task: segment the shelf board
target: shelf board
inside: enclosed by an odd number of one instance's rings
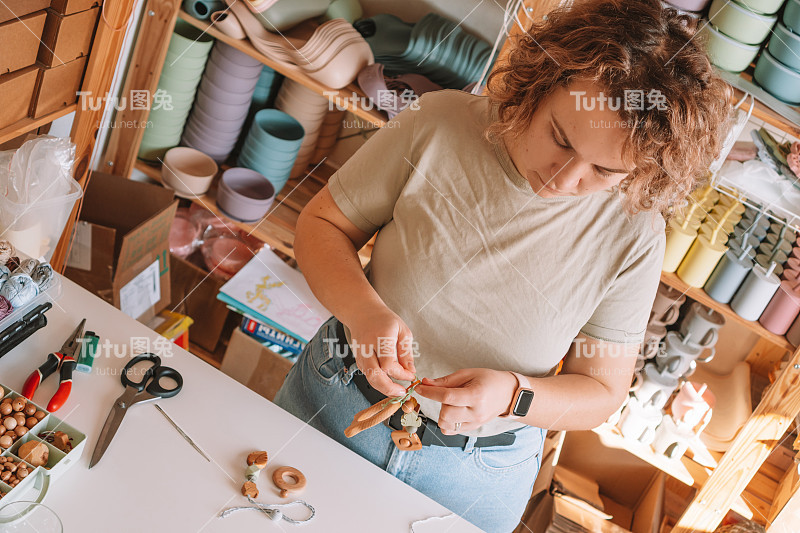
[[[271,59],[260,52],[246,39],[239,40],[231,37],[214,28],[212,24],[196,19],[183,10],[179,10],[179,17],[189,23],[220,41],[239,50],[252,57],[286,77],[291,79],[327,98],[341,108],[349,111],[377,127],[384,125],[387,121],[386,115],[374,108],[369,110],[364,106],[364,102],[368,101],[363,92],[354,84],[349,85],[342,89],[333,89],[321,84],[303,73],[298,71],[287,69],[285,65]],[[307,38],[313,28],[312,22],[307,21],[286,34],[290,37]]]
[[[232,221],[237,227],[261,241],[291,257],[295,258],[293,246],[296,225],[300,212],[310,199],[323,188],[335,170],[330,165],[322,164],[309,173],[289,180],[264,218],[257,223],[248,223]],[[230,219],[216,206],[216,179],[215,184],[205,195],[191,200],[222,217]],[[135,168],[161,184],[161,167],[136,160]],[[371,252],[371,246],[367,245],[358,252],[363,265],[368,262]]]
[[[793,353],[796,348],[783,336],[777,335],[765,329],[759,322],[746,320],[733,311],[729,305],[720,303],[714,300],[704,291],[698,288],[690,287],[684,282],[674,273],[662,272],[661,277],[662,282],[685,294],[690,298],[698,302],[707,307],[714,309],[724,315],[726,319],[731,320],[745,327],[773,344]]]
[[[25,118],[7,127],[0,129],[0,144],[4,143],[19,136],[52,122],[59,118],[77,110],[77,104],[71,104],[51,113],[45,115],[39,118]]]

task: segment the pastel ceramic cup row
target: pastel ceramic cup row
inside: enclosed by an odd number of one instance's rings
[[[778,18],[775,13],[780,7],[782,0],[712,0],[707,19],[701,26],[701,32],[707,40],[707,51],[713,63],[722,69],[737,72],[745,70],[755,58],[763,41],[769,36]]]
[[[756,65],[753,76],[755,81],[771,94],[780,100],[792,104],[800,103],[800,47],[800,0],[788,0],[784,9],[782,21],[777,23],[767,49],[763,51]],[[757,0],[739,0],[747,2],[754,2]]]
[[[182,133],[194,99],[197,87],[203,73],[214,39],[183,20],[178,19],[168,47],[167,54],[157,88],[158,102],[153,94],[148,121],[140,146],[139,158],[155,161],[162,159],[167,150],[179,144]]]
[[[264,109],[255,114],[254,120],[243,145],[238,160],[238,165],[257,171],[270,181],[275,189],[275,194],[279,193],[288,180],[304,138],[305,134],[303,127],[297,120],[282,111],[274,109]]]
[[[234,148],[239,137],[248,113],[255,88],[262,71],[262,65],[259,61],[224,43],[217,42],[212,51],[200,84],[196,100],[182,137],[183,144],[202,150],[218,162],[226,160]]]

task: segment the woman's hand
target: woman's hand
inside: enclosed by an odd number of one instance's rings
[[[447,376],[435,379],[425,378],[414,390],[425,397],[442,403],[438,424],[442,432],[449,435],[474,430],[507,411],[517,386],[517,378],[510,372],[479,368],[461,369]],[[454,429],[457,423],[461,424],[458,430]]]
[[[397,396],[405,394],[405,387],[394,382],[390,378],[409,381],[413,381],[415,377],[415,368],[413,358],[413,337],[409,328],[400,317],[383,304],[374,306],[364,306],[356,319],[347,324],[351,334],[351,345],[358,367],[364,374],[371,385],[386,396]]]

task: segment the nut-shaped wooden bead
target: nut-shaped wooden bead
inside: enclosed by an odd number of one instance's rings
[[[4,472],[0,473],[0,480],[2,480],[4,482],[8,481],[11,477],[12,473],[9,471],[2,471]]]
[[[34,413],[34,417],[38,420],[42,420],[46,415],[46,413],[40,410],[39,410]]]
[[[246,481],[242,486],[241,491],[244,496],[254,499],[258,497],[258,490],[254,482]]]
[[[47,464],[49,457],[49,449],[45,444],[37,441],[30,441],[19,447],[17,455],[18,455],[34,467]]]
[[[22,425],[18,425],[14,430],[17,436],[20,437],[24,436],[27,433],[28,429],[26,426]]]
[[[12,416],[8,416],[10,417],[7,417],[3,420],[3,424],[6,428],[8,430],[12,430],[18,425],[17,420]]]
[[[27,418],[28,417],[33,416],[37,410],[36,406],[31,403],[27,403],[23,411]]]
[[[16,397],[12,402],[12,408],[14,412],[18,412],[23,411],[27,403],[27,400],[23,397]]]
[[[25,413],[18,412],[13,415],[15,420],[17,421],[17,425],[20,426],[20,425],[24,426],[26,422],[26,418],[24,414]]]
[[[267,465],[268,459],[268,455],[266,451],[257,451],[249,454],[247,458],[247,462],[248,466],[255,465],[261,469],[262,469]]]
[[[10,402],[6,403],[4,403],[0,404],[0,415],[1,415],[5,416],[10,414],[13,410]]]
[[[31,416],[29,416],[26,420],[25,424],[28,429],[32,429],[38,422],[38,421],[35,417]]]

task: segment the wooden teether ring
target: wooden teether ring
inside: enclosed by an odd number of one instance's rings
[[[349,438],[354,436],[362,431],[382,422],[392,416],[401,406],[400,402],[390,403],[387,407],[385,399],[363,410],[356,414],[351,424],[345,429],[344,434]]]
[[[272,478],[273,482],[280,491],[280,497],[287,497],[289,492],[300,492],[306,487],[306,478],[300,471],[292,467],[280,467],[274,471]],[[290,481],[287,481],[287,477]]]

